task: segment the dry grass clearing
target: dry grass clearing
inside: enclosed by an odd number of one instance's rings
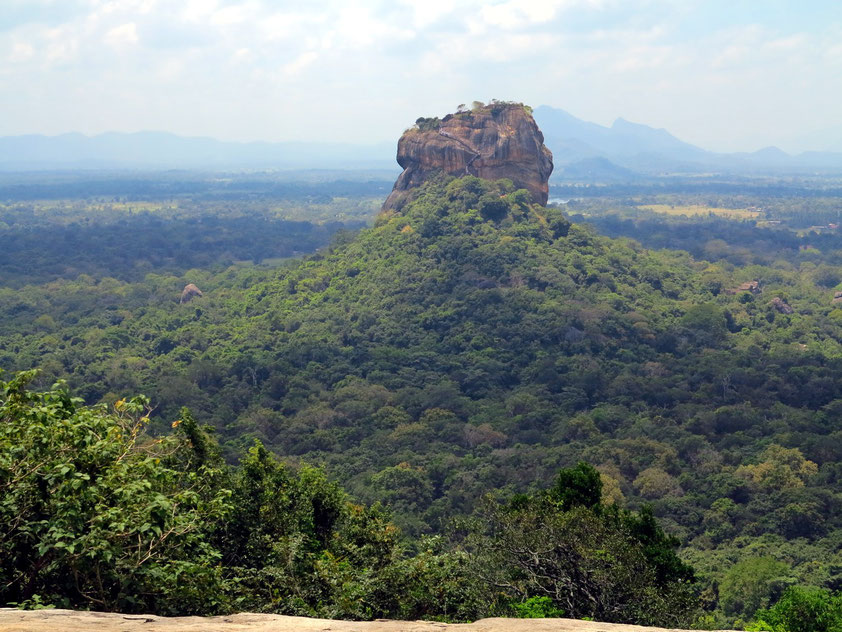
[[[727,218],[744,220],[747,219],[755,219],[761,215],[758,211],[746,209],[737,209],[716,207],[712,207],[704,205],[681,205],[659,204],[637,206],[638,208],[652,212],[674,216],[683,216],[690,217],[714,215]]]

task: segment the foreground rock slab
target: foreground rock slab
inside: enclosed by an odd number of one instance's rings
[[[262,614],[241,614],[213,617],[160,617],[152,615],[134,615],[64,610],[46,610],[28,611],[0,608],[0,632],[143,632],[160,630],[174,632],[417,632],[666,632],[666,629],[629,625],[610,624],[569,619],[516,619],[496,618],[484,619],[468,624],[448,624],[419,621],[414,622],[381,620],[370,622],[357,622]]]

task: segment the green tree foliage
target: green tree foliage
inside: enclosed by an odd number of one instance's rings
[[[423,542],[419,554],[411,556],[399,542],[399,532],[382,508],[352,504],[336,484],[328,481],[323,470],[305,466],[293,473],[257,443],[233,472],[222,461],[218,445],[184,408],[172,435],[154,438],[147,435],[148,399],[118,400],[113,407],[85,407],[60,384],[43,393],[26,388],[35,372],[24,372],[0,384],[0,517],[5,525],[0,535],[0,603],[27,607],[50,604],[76,608],[166,614],[206,614],[244,610],[362,619],[382,617],[469,619],[488,611],[481,590],[470,588],[467,554],[447,549],[439,538]]]
[[[559,618],[564,616],[564,611],[555,607],[551,598],[545,596],[543,597],[531,597],[523,602],[515,603],[511,605],[518,618]]]
[[[832,595],[829,591],[815,588],[793,587],[787,590],[780,599],[770,608],[758,611],[755,615],[755,620],[747,629],[757,632],[761,631],[778,632],[839,632],[842,628],[842,595]]]
[[[548,495],[559,507],[561,511],[567,511],[575,507],[584,507],[590,509],[597,507],[601,501],[603,484],[599,472],[589,464],[580,461],[574,468],[567,468],[560,471],[556,479],[555,485],[548,491]]]
[[[546,493],[517,498],[509,505],[487,505],[487,523],[459,548],[439,538],[422,539],[415,555],[402,545],[399,532],[381,507],[353,504],[323,470],[304,466],[293,472],[257,442],[234,470],[224,464],[217,444],[184,408],[169,435],[153,439],[144,432],[149,413],[145,397],[118,401],[111,407],[84,407],[60,385],[42,394],[25,388],[35,374],[22,373],[1,384],[0,424],[0,511],[5,525],[0,540],[0,602],[27,606],[50,603],[79,608],[172,614],[245,610],[357,619],[381,617],[469,619],[497,612],[516,612],[523,616],[557,616],[561,611],[608,620],[683,621],[690,607],[686,587],[693,574],[673,556],[674,541],[666,537],[650,513],[633,514],[600,505],[599,473],[586,463],[560,473],[556,485]],[[406,467],[387,474],[403,480]]]
[[[4,286],[17,288],[30,284],[42,284],[61,279],[73,280],[83,273],[99,278],[107,276],[124,281],[141,282],[148,273],[181,275],[191,270],[221,269],[234,264],[243,266],[278,261],[328,245],[332,237],[346,228],[359,229],[374,212],[374,205],[370,203],[355,217],[347,217],[345,222],[336,221],[337,208],[325,219],[317,216],[326,211],[313,209],[313,221],[293,221],[277,216],[265,203],[249,209],[211,208],[206,205],[195,207],[186,203],[178,210],[166,208],[136,213],[99,207],[78,210],[64,218],[60,209],[49,209],[55,213],[33,218],[37,211],[29,206],[21,205],[10,210],[0,207],[0,221],[5,217],[12,225],[3,233],[7,245],[0,253],[0,267],[4,272]],[[46,331],[52,331],[55,325],[45,313],[38,326]]]
[[[778,599],[788,585],[793,581],[789,574],[790,569],[786,564],[768,557],[747,558],[739,562],[729,569],[719,587],[722,606],[726,614],[741,616],[748,619],[758,610],[766,607]]]
[[[304,467],[296,474],[290,472],[258,443],[240,464],[233,481],[232,510],[227,520],[218,526],[214,539],[221,553],[234,606],[240,610],[368,619],[394,606],[378,593],[387,592],[382,573],[400,558],[397,529],[388,522],[388,515],[377,507],[369,508],[350,504],[336,484],[328,482],[322,470]],[[394,603],[398,596],[389,594]]]
[[[637,514],[602,505],[600,501],[600,480],[598,472],[588,464],[580,463],[576,467],[560,471],[555,486],[543,493],[515,496],[508,504],[487,499],[470,543],[478,552],[478,575],[515,601],[515,611],[523,615],[537,610],[536,597],[555,612],[561,611],[574,618],[590,617],[602,621],[628,622],[652,625],[688,625],[695,613],[695,600],[692,593],[693,571],[676,556],[677,541],[664,533],[648,508]]]
[[[195,458],[184,470],[168,467],[190,439],[179,435],[152,440],[142,432],[148,421],[148,399],[119,400],[110,411],[103,407],[86,408],[60,385],[45,393],[32,392],[25,387],[34,376],[30,371],[0,384],[0,519],[0,602],[26,603],[38,599],[71,607],[170,613],[213,612],[219,607],[216,599],[222,579],[217,564],[220,555],[208,544],[205,535],[228,511],[228,494],[212,487],[219,471]]]
[[[416,120],[415,124],[418,130],[423,132],[426,131],[437,131],[442,121],[437,117],[420,117]]]
[[[709,303],[694,306],[687,310],[679,323],[704,346],[712,346],[721,341],[727,332],[726,321],[722,308]]]
[[[359,502],[385,505],[416,552],[421,534],[444,533],[451,517],[471,515],[492,488],[529,497],[564,468],[585,460],[593,464],[617,508],[638,508],[648,501],[663,530],[687,543],[680,555],[697,569],[706,606],[720,626],[751,618],[752,608],[770,604],[791,584],[842,589],[842,494],[842,436],[838,385],[842,379],[842,311],[834,301],[833,271],[842,265],[842,237],[712,218],[598,217],[600,211],[638,212],[640,203],[670,203],[659,190],[624,189],[620,199],[593,199],[604,187],[555,188],[553,194],[571,198],[563,210],[540,207],[506,181],[490,182],[469,178],[431,180],[399,213],[385,213],[355,238],[343,233],[329,248],[279,267],[230,266],[229,249],[253,257],[269,241],[309,243],[303,231],[286,240],[267,226],[288,211],[266,194],[244,205],[217,198],[166,212],[163,219],[95,205],[109,230],[84,229],[89,200],[75,209],[7,206],[1,212],[7,256],[0,293],[0,368],[44,368],[38,389],[62,377],[89,403],[115,404],[123,393],[146,392],[155,408],[148,425],[158,435],[190,431],[182,405],[216,429],[225,461],[236,464],[258,440],[284,463],[317,462]],[[425,604],[462,571],[464,559],[436,546],[419,559],[400,545],[388,567],[365,576],[337,546],[296,549],[295,564],[323,571],[322,579],[299,585],[280,574],[288,589],[301,591],[300,611],[328,612],[307,599],[346,595],[346,612],[402,612],[435,617]],[[706,196],[721,206],[762,206],[801,226],[836,217],[838,201],[831,189],[806,191],[796,200],[790,185],[752,202],[701,184],[687,198]],[[756,600],[737,598],[739,563],[764,557],[788,566]],[[326,218],[366,206],[332,187],[302,191],[300,206]],[[361,584],[375,589],[397,567],[418,578],[412,602],[353,596]],[[207,459],[184,438],[179,451],[162,465],[177,472]],[[447,589],[448,612],[477,612],[463,592]],[[239,599],[235,579],[263,587],[249,572],[223,576],[227,598]],[[185,306],[176,303],[186,282],[198,283],[206,296]],[[291,541],[305,523],[290,522],[286,530],[251,533]],[[39,237],[64,244],[31,263]],[[287,464],[288,481],[274,488],[294,490],[299,470]],[[578,212],[616,239],[567,217]],[[96,237],[109,242],[103,253],[81,247]],[[794,312],[786,315],[771,304],[772,297],[784,299]],[[333,524],[336,533],[347,533],[345,509]],[[736,291],[742,283],[757,280],[759,293]],[[233,493],[238,473],[218,478]],[[265,603],[292,604],[279,591]],[[204,500],[211,498],[217,482],[203,488]],[[311,515],[305,498],[294,511]],[[424,576],[437,563],[447,570]]]

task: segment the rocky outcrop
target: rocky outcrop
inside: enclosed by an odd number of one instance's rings
[[[774,297],[770,302],[770,306],[775,310],[780,313],[786,315],[794,313],[794,309],[783,299],[779,297]]]
[[[748,292],[752,294],[760,294],[762,290],[761,286],[759,281],[756,280],[752,281],[746,282],[733,289],[726,290],[726,294],[734,295],[743,292]]]
[[[195,284],[190,283],[185,286],[182,292],[180,299],[180,303],[184,304],[190,301],[195,297],[202,297],[203,294],[199,288]]]
[[[511,179],[517,188],[528,189],[536,203],[546,204],[548,197],[548,180],[553,169],[552,154],[543,144],[543,136],[527,107],[517,104],[498,102],[447,115],[443,118],[418,119],[415,126],[406,131],[398,142],[397,161],[404,170],[398,178],[390,195],[384,205],[384,210],[399,209],[405,204],[409,191],[419,186],[434,173],[441,172],[457,176],[471,175],[490,180],[505,178]]]

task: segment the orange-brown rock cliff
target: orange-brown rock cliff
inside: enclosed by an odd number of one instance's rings
[[[543,144],[543,136],[528,109],[521,104],[493,103],[489,105],[448,115],[441,119],[418,119],[415,126],[404,133],[398,142],[397,161],[403,169],[384,205],[384,210],[398,209],[404,204],[411,189],[419,186],[434,173],[441,172],[456,176],[471,175],[485,179],[511,178],[517,188],[529,189],[535,202],[546,204],[548,197],[548,179],[553,169],[552,154]]]

